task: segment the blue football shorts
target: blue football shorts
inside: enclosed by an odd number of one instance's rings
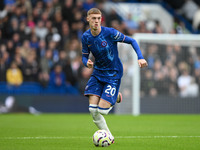
[[[87,96],[91,95],[95,95],[108,102],[112,105],[114,105],[116,102],[120,86],[121,80],[122,79],[112,79],[108,81],[104,82],[106,81],[101,81],[95,77],[93,76],[91,76],[85,88],[85,90],[84,95]]]

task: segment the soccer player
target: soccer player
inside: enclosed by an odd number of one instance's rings
[[[89,97],[89,110],[93,118],[94,122],[99,129],[103,129],[108,131],[112,138],[112,143],[114,143],[114,138],[111,133],[107,125],[103,115],[107,115],[112,108],[116,102],[120,102],[122,100],[122,96],[119,90],[120,85],[123,72],[123,67],[118,55],[117,42],[122,42],[126,43],[131,44],[133,48],[137,54],[139,67],[145,67],[148,65],[146,61],[143,57],[139,47],[136,41],[130,37],[126,36],[115,29],[101,26],[102,14],[100,10],[96,8],[91,8],[87,13],[87,20],[89,24],[90,29],[85,32],[82,36],[82,61],[85,66],[89,68],[93,68],[93,72],[85,88],[84,95]],[[95,62],[89,59],[90,52],[92,53],[95,59]]]

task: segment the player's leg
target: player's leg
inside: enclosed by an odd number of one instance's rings
[[[117,79],[113,80],[110,80],[108,84],[107,82],[104,86],[103,90],[99,104],[99,106],[103,108],[107,108],[107,109],[115,105],[116,102],[119,103],[122,101],[122,95],[119,91],[120,86],[121,82],[121,79]],[[105,114],[108,114],[106,111]]]
[[[98,110],[100,114],[101,113],[103,115],[107,115],[110,111],[112,108],[111,103],[110,103],[107,101],[103,99],[100,99],[98,106]]]
[[[98,112],[102,114],[103,115],[107,115],[113,107],[114,104],[116,103],[118,95],[120,85],[120,81],[122,80],[118,79],[120,80],[113,80],[109,82],[111,83],[106,83],[104,86],[102,93],[101,98],[99,102],[98,108]],[[114,143],[114,138],[112,134],[108,128],[107,130],[110,134],[112,139],[112,143]]]
[[[99,129],[108,131],[110,133],[112,141],[113,144],[114,142],[114,138],[110,131],[108,127],[105,119],[103,115],[102,115],[100,110],[97,104],[98,103],[100,98],[94,95],[90,95],[89,98],[89,109],[91,116],[92,114],[93,120],[93,121]]]
[[[85,93],[84,94],[88,96],[89,96],[89,109],[91,116],[92,114],[93,120],[93,121],[99,129],[103,129],[109,131],[108,127],[107,126],[106,122],[103,116],[99,113],[98,109],[98,105],[100,100],[100,96],[102,92],[103,86],[103,84],[96,79],[96,78],[92,76],[88,82],[85,89]]]
[[[99,129],[103,129],[109,131],[109,130],[108,128],[105,120],[101,113],[99,113],[98,108],[98,104],[95,102],[99,102],[99,97],[98,97],[94,95],[90,95],[89,98],[89,110],[93,118],[93,121]]]
[[[102,119],[100,124],[100,121],[99,124],[100,125],[99,128],[101,129],[105,129],[103,130],[109,131],[107,132],[111,135],[110,136],[113,144],[114,142],[114,137],[110,131],[108,127],[105,119],[103,115],[107,115],[110,111],[112,108],[111,104],[105,100],[101,99],[100,100],[98,106],[98,110],[97,110],[99,114],[100,114]]]

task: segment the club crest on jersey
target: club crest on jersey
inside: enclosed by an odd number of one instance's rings
[[[106,47],[107,46],[107,42],[106,41],[102,41],[101,45],[103,46],[101,47]]]

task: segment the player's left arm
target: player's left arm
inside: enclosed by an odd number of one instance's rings
[[[111,28],[111,35],[113,36],[111,36],[114,41],[117,42],[125,42],[123,43],[131,44],[136,53],[138,57],[138,61],[139,67],[144,68],[142,67],[147,67],[148,65],[147,61],[144,58],[141,51],[139,46],[136,41],[135,39],[134,41],[134,39],[127,36],[126,36],[117,30],[113,28]]]
[[[140,68],[147,67],[148,65],[147,61],[145,60],[143,56],[139,46],[137,42],[136,43],[136,39],[135,41],[134,39],[127,36],[124,36],[124,40],[122,42],[126,43],[131,44],[136,53],[138,57],[138,63]]]

